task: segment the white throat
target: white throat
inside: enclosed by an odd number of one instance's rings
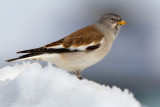
[[[116,32],[115,29],[116,28],[112,28],[110,29],[106,26],[102,24],[97,23],[96,25],[95,23],[96,28],[102,33],[105,35],[103,36],[106,36],[110,38],[116,39],[117,36],[120,29],[119,27]]]

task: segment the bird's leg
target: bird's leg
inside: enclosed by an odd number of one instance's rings
[[[82,79],[81,75],[82,71],[77,71],[74,73],[77,77],[77,79],[78,77],[81,81]]]

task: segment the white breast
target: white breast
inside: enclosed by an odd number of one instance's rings
[[[60,67],[68,71],[72,71],[74,72],[79,70],[83,70],[92,65],[98,62],[104,58],[108,53],[111,47],[114,40],[112,39],[114,38],[105,38],[103,42],[99,48],[95,50],[86,52],[80,52],[66,53],[60,54],[61,56],[58,60],[53,62],[53,63],[59,67]]]

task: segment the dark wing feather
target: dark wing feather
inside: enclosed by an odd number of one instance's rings
[[[71,52],[76,52],[79,50],[71,50],[63,48],[55,49],[49,49],[45,48],[41,47],[43,48],[39,48],[27,50],[16,52],[19,53],[58,53]]]
[[[6,59],[7,62],[11,62],[16,60],[26,58],[34,56],[41,55],[41,53],[30,53],[32,54],[28,54],[20,56],[20,57],[7,60]]]
[[[95,26],[93,25],[89,26],[88,26],[77,31],[62,39],[58,41],[48,44],[43,47],[27,50],[16,52],[19,53],[56,53],[71,52],[84,51],[89,50],[93,50],[99,48],[101,40],[103,39],[103,34],[97,30]],[[89,45],[90,44],[93,43],[95,44],[91,46],[89,46],[85,49],[83,50],[79,50],[78,47],[85,46]],[[70,49],[71,46],[75,48]],[[61,47],[57,47],[60,45],[61,45]]]

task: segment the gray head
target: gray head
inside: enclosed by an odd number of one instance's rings
[[[106,13],[108,14],[103,14],[105,15],[101,16],[97,23],[103,26],[105,30],[106,28],[111,30],[112,31],[113,30],[116,35],[119,31],[121,26],[127,24],[123,19],[122,21],[122,19],[119,15],[112,13]]]

